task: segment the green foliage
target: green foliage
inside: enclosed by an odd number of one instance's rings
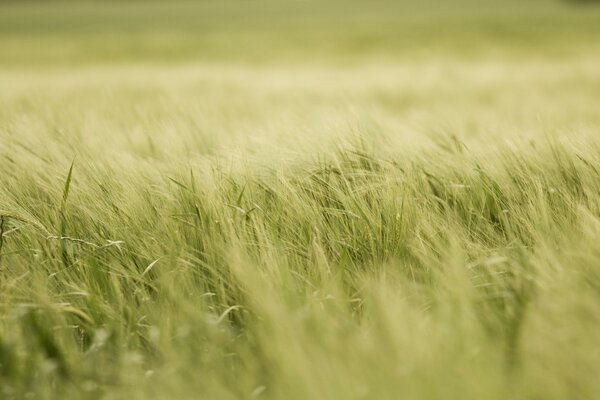
[[[587,34],[599,17],[592,7],[581,13],[558,2],[460,2],[464,7],[381,1],[316,4],[311,2],[185,2],[172,9],[155,2],[142,9],[129,3],[75,2],[65,11],[41,4],[5,5],[0,20],[0,48],[4,57],[0,74],[0,399],[73,399],[590,399],[600,393],[599,313],[600,295],[600,127],[597,44]],[[435,52],[422,54],[423,46],[434,43]],[[235,42],[245,36],[266,41]],[[269,54],[269,63],[261,64],[259,54]]]

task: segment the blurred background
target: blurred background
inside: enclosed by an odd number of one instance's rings
[[[271,63],[276,62],[325,62],[344,63],[368,60],[434,57],[495,57],[516,56],[530,58],[556,58],[600,51],[600,8],[597,1],[523,0],[466,0],[444,1],[439,0],[401,1],[382,0],[276,1],[272,0],[178,1],[16,1],[0,2],[0,63],[1,67],[103,63],[156,62],[161,63],[223,61]]]
[[[47,154],[49,138],[64,158],[88,152],[95,157],[102,152],[127,159],[134,157],[180,163],[206,155],[230,156],[237,151],[246,160],[255,155],[259,163],[315,157],[348,140],[372,141],[372,150],[397,153],[407,143],[429,145],[447,141],[450,134],[468,143],[489,146],[490,138],[535,140],[549,134],[566,137],[596,135],[600,119],[600,8],[597,3],[555,0],[438,0],[402,1],[380,0],[278,1],[272,0],[178,1],[16,1],[0,3],[0,139]]]

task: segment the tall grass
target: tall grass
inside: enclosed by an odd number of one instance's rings
[[[98,44],[86,36],[64,42],[77,50],[60,61],[37,48],[41,39],[31,27],[14,40],[38,51],[27,54],[13,47],[9,62],[0,67],[0,325],[0,399],[82,399],[593,399],[600,391],[600,352],[597,345],[600,323],[600,173],[598,58],[585,38],[568,53],[562,42],[543,41],[549,52],[531,57],[502,44],[516,42],[533,53],[538,42],[524,26],[531,6],[512,3],[497,16],[486,6],[432,12],[424,27],[450,27],[448,37],[461,38],[465,31],[455,25],[458,19],[509,21],[484,48],[468,54],[449,51],[411,58],[383,43],[381,59],[354,48],[352,63],[341,52],[325,55],[311,42],[295,46],[300,64],[283,57],[265,65],[223,50],[204,63],[184,52],[158,65],[144,56],[105,58],[97,47],[87,59],[82,44]],[[128,4],[122,17],[111,7],[93,3],[70,8],[64,30],[81,26],[77,17],[101,8],[120,29],[156,9],[137,12]],[[360,21],[367,34],[388,17],[385,7],[368,9],[354,3],[337,21]],[[540,2],[540,15],[562,21],[565,34],[580,37],[570,14],[561,19],[559,5]],[[311,2],[298,17],[322,33],[335,12],[315,13]],[[184,4],[179,12],[205,7],[223,20],[249,6]],[[239,31],[277,31],[256,14]],[[30,6],[10,6],[16,21],[40,18]],[[360,29],[340,36],[356,44]],[[277,16],[286,7],[268,3]],[[141,41],[153,48],[151,35]],[[586,21],[597,18],[591,7]]]
[[[74,168],[68,203],[53,163],[30,172],[29,182],[3,182],[8,189],[2,199],[2,392],[7,399],[34,392],[37,397],[83,396],[182,398],[394,398],[400,394],[409,398],[589,398],[599,391],[596,378],[600,362],[596,346],[598,327],[598,252],[595,245],[600,238],[598,148],[594,143],[579,151],[556,143],[526,151],[502,149],[490,159],[446,149],[433,151],[417,159],[385,159],[355,148],[344,148],[307,168],[288,172],[191,168],[172,177],[149,179],[146,171],[113,171],[121,166],[90,167],[80,159]]]

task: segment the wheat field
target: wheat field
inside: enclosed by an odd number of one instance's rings
[[[244,1],[73,1],[3,2],[0,11],[0,399],[395,399],[525,400],[594,399],[600,396],[600,31],[600,6],[547,0],[513,1]]]

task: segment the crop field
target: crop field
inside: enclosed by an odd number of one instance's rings
[[[349,0],[61,1],[5,1],[0,3],[0,399],[76,399],[469,400],[594,400],[600,396],[600,5],[587,2],[544,0],[370,1]]]

